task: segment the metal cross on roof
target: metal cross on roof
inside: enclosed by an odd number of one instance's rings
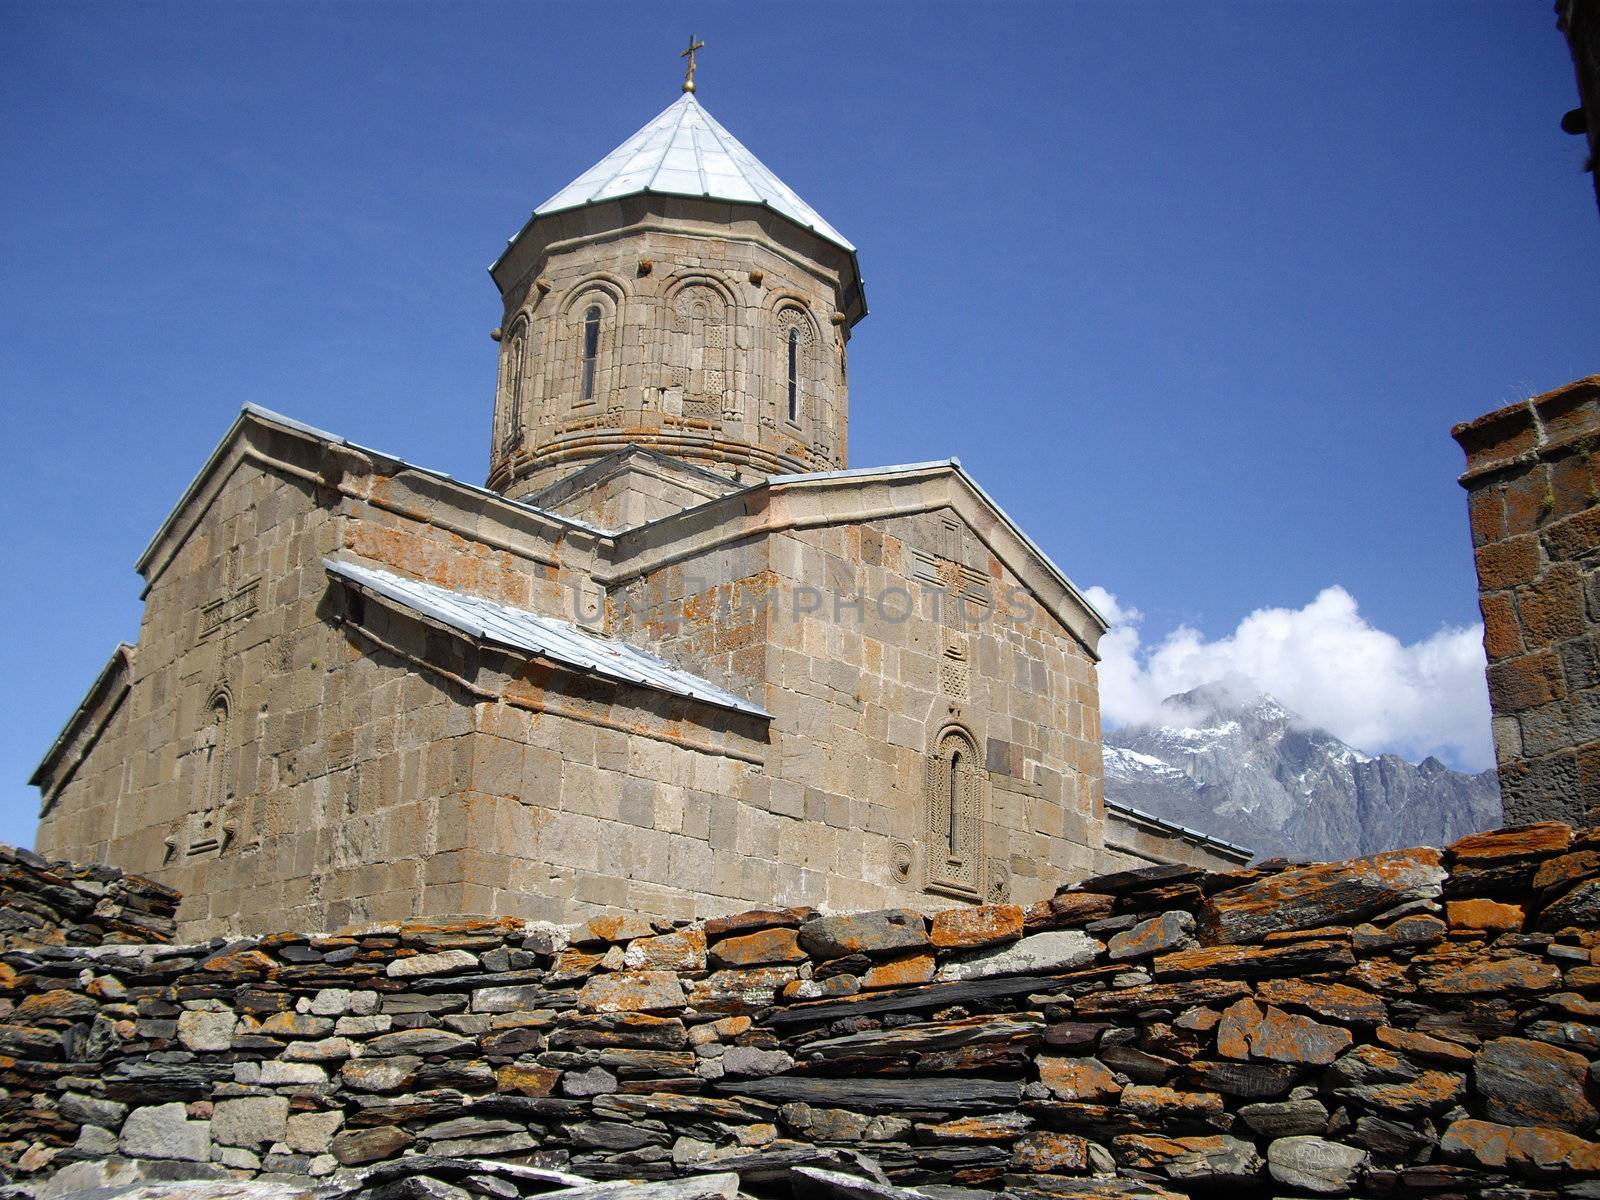
[[[688,48],[680,53],[680,57],[687,58],[686,76],[682,87],[682,91],[691,93],[696,90],[694,75],[697,68],[695,57],[695,51],[704,48],[704,42],[696,39],[695,35],[691,34]]]

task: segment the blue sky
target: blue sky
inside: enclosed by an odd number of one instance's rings
[[[1483,765],[1486,741],[1475,647],[1475,589],[1452,423],[1597,370],[1600,227],[1578,140],[1557,127],[1576,99],[1569,60],[1547,4],[1442,4],[449,4],[0,4],[0,392],[8,425],[0,490],[11,568],[1,576],[0,839],[30,841],[38,797],[23,782],[118,640],[138,632],[136,556],[242,403],[256,402],[476,482],[485,472],[498,300],[484,269],[529,211],[677,97],[680,49],[691,30],[705,39],[699,95],[710,111],[859,246],[872,310],[852,341],[852,463],[862,465],[957,455],[1072,576],[1123,617],[1107,666],[1108,715],[1129,720],[1163,688],[1205,672],[1243,668],[1366,749],[1436,750],[1460,765]]]

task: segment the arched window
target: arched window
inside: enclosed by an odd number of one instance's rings
[[[798,422],[799,412],[799,373],[800,335],[798,327],[790,326],[787,338],[787,415],[790,422]]]
[[[526,378],[528,327],[526,321],[520,321],[506,345],[504,371],[505,389],[501,415],[501,440],[504,445],[516,442],[521,429],[524,400],[523,396]]]
[[[816,330],[805,310],[794,303],[784,303],[774,314],[774,335],[770,343],[771,383],[770,391],[771,419],[799,424],[803,407],[810,407],[809,417],[814,421],[825,420],[827,381],[818,375],[819,356]]]
[[[215,808],[223,802],[226,783],[225,769],[230,713],[229,703],[226,694],[218,693],[212,698],[209,727],[207,734],[209,740],[205,804],[208,809]]]
[[[925,885],[928,889],[969,898],[980,897],[982,777],[977,767],[975,746],[965,731],[953,728],[942,734],[927,764],[925,795],[926,812]]]
[[[583,322],[580,400],[588,401],[594,398],[602,315],[599,305],[591,305],[586,311]]]

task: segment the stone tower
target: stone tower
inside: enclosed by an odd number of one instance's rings
[[[687,92],[649,123],[538,208],[490,269],[505,304],[488,486],[513,498],[532,498],[584,466],[631,446],[656,451],[736,481],[846,466],[848,427],[846,342],[866,308],[854,247],[735,139]]]

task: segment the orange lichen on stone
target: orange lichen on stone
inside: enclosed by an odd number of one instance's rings
[[[943,910],[933,917],[930,938],[935,948],[979,947],[1017,939],[1023,935],[1024,915],[1020,906],[1012,904],[996,904]]]
[[[1514,932],[1522,929],[1526,919],[1526,912],[1520,905],[1484,899],[1450,900],[1446,906],[1447,921],[1453,929],[1481,930],[1487,932]]]
[[[1453,864],[1483,866],[1500,861],[1563,852],[1572,844],[1573,832],[1570,826],[1557,822],[1540,822],[1469,835],[1451,844],[1446,851]]]
[[[931,953],[917,953],[876,963],[861,977],[862,988],[869,990],[925,983],[933,978],[935,967],[935,956]]]

